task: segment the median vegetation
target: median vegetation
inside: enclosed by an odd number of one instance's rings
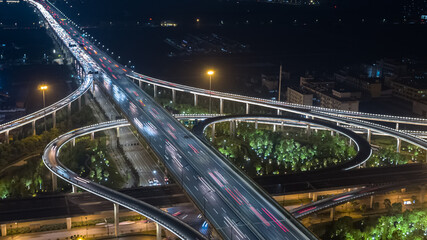
[[[8,168],[0,174],[0,199],[11,198],[17,198],[35,196],[38,194],[52,190],[49,171],[44,165],[41,158],[43,150],[50,141],[69,130],[91,124],[96,122],[89,106],[83,106],[81,111],[73,113],[70,121],[66,114],[57,114],[57,128],[52,128],[38,135],[20,138],[23,134],[24,129],[18,134],[14,138],[9,144],[0,144],[0,169],[16,163],[20,166]],[[33,155],[35,157],[26,158]],[[25,158],[25,162],[20,160]]]
[[[336,165],[344,161],[350,160],[356,153],[354,147],[348,145],[348,138],[340,136],[331,136],[330,132],[324,131],[314,132],[307,134],[305,129],[290,128],[286,128],[286,131],[274,131],[267,126],[260,127],[256,130],[253,123],[243,123],[239,124],[234,133],[230,132],[229,122],[224,123],[216,124],[216,134],[213,144],[218,150],[237,166],[253,177],[262,175],[281,174],[304,171],[314,170]],[[210,136],[210,131],[206,131],[209,138]]]

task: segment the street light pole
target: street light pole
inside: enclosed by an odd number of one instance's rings
[[[45,101],[45,90],[49,89],[48,88],[47,85],[42,85],[41,87],[40,85],[40,90],[42,90],[43,100],[43,110],[46,106]],[[44,113],[44,128],[45,132],[47,130],[46,123],[46,117]]]
[[[214,71],[213,70],[209,70],[207,73],[209,76],[209,95],[210,93],[209,102],[209,112],[211,115],[212,111],[212,76],[214,73]]]

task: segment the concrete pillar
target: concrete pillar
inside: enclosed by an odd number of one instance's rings
[[[79,97],[78,100],[78,110],[81,111],[81,97]]]
[[[334,219],[335,211],[335,207],[332,207],[330,211],[330,220],[333,221]]]
[[[51,171],[52,185],[52,190],[55,192],[57,189],[57,176],[52,172]]]
[[[335,131],[331,130],[331,136],[334,136],[334,132]]]
[[[76,139],[74,137],[72,140],[72,146],[74,147],[76,144]]]
[[[153,85],[154,89],[153,93],[154,91],[154,94],[153,95],[155,99],[157,96],[157,85]]]
[[[198,104],[198,95],[196,94],[194,94],[194,106],[197,106]]]
[[[32,134],[33,136],[36,135],[36,131],[35,122],[36,124],[35,120],[33,121],[32,122]]]
[[[311,132],[311,125],[309,124],[307,124],[306,133],[309,135]]]
[[[396,130],[399,130],[399,123],[396,123]]]
[[[211,132],[212,138],[212,142],[215,138],[215,124],[216,123],[212,124],[212,134]]]
[[[420,204],[423,204],[424,200],[425,193],[426,187],[427,185],[421,185],[420,188],[420,195],[419,200],[420,198]]]
[[[278,108],[277,111],[277,115],[281,115],[281,112]]]
[[[120,128],[118,127],[116,128],[117,138],[121,137],[120,136]]]
[[[94,132],[92,132],[91,135],[91,140],[94,140]]]
[[[285,130],[284,129],[284,122],[281,122],[281,131]]]
[[[367,140],[370,145],[371,143],[371,129],[368,129],[367,136]]]
[[[234,135],[234,131],[233,126],[234,121],[232,120],[228,123],[230,123],[230,129],[229,127],[230,135]]]
[[[8,129],[5,133],[5,141],[8,145],[9,141],[9,137],[10,139],[9,135],[9,131]]]
[[[2,224],[0,225],[1,227],[1,236],[7,236],[7,224]]]
[[[370,198],[370,208],[372,209],[373,208],[374,200],[374,195],[371,195]]]
[[[140,88],[142,88],[142,81],[138,81],[139,87]]]
[[[349,146],[352,146],[353,144],[353,142],[351,138],[349,138]]]
[[[77,186],[73,184],[72,185],[72,193],[77,193]]]
[[[273,132],[276,132],[276,124],[273,124]]]
[[[176,101],[176,90],[172,89],[172,102],[175,103]]]
[[[220,114],[223,114],[223,99],[220,99]]]
[[[161,232],[162,228],[161,225],[158,224],[158,223],[154,223],[156,224],[156,240],[161,240],[162,238],[162,236]]]
[[[53,126],[53,128],[56,128],[56,112],[55,110],[52,114]]]
[[[72,224],[72,220],[69,216],[67,219],[66,217],[66,222],[67,230],[71,230]]]
[[[246,103],[246,114],[249,114],[250,110],[250,106],[249,103]]]
[[[69,117],[71,117],[71,103],[69,103],[68,105],[68,109],[67,107]]]
[[[399,154],[401,147],[401,139],[399,138],[397,138],[397,148],[396,150]]]
[[[255,120],[255,129],[258,129],[258,120]]]
[[[119,234],[119,205],[114,203],[113,205],[114,207],[114,223],[115,229],[114,233],[116,238]]]
[[[313,202],[317,201],[317,197],[318,197],[317,193],[312,193],[312,200]]]

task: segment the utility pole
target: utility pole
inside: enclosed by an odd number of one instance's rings
[[[281,95],[282,79],[282,63],[280,66],[279,79],[278,94],[278,101],[282,100],[281,99]]]

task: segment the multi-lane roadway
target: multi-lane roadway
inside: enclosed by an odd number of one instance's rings
[[[152,148],[163,160],[165,165],[181,184],[192,199],[222,236],[227,239],[316,239],[313,235],[248,178],[242,177],[242,173],[233,169],[227,164],[225,159],[218,155],[192,134],[149,96],[135,85],[126,77],[127,71],[97,48],[72,26],[67,20],[63,21],[57,11],[44,2],[41,2],[44,6],[56,19],[68,33],[82,47],[92,56],[98,66],[103,69],[102,77],[99,83],[139,133],[145,138]]]

